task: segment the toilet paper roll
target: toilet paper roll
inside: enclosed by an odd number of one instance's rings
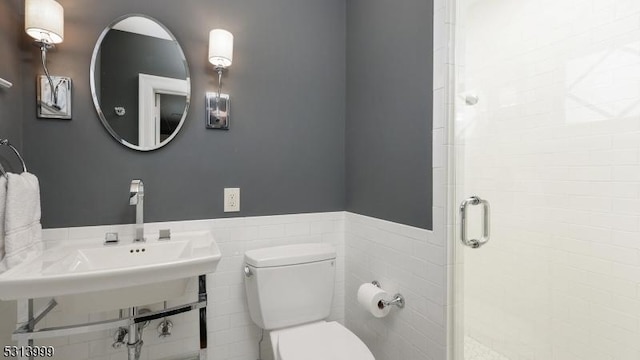
[[[386,291],[370,283],[365,283],[359,287],[357,296],[359,304],[373,315],[378,318],[384,317],[389,313],[390,309],[387,305],[385,308],[382,304],[382,300],[390,298]]]

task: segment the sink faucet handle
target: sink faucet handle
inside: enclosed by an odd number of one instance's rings
[[[170,229],[160,229],[159,232],[159,240],[170,240],[171,238],[171,233]]]
[[[105,234],[105,239],[104,244],[107,245],[114,244],[118,244],[119,241],[118,234],[117,232],[109,232]]]

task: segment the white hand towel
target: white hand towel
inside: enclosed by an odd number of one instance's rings
[[[39,255],[43,249],[40,219],[41,215],[39,182],[36,176],[27,172],[20,174],[8,173],[7,191],[6,200],[4,225],[5,243],[5,256],[3,262],[8,270],[29,258]]]
[[[5,215],[5,209],[7,190],[7,181],[5,175],[0,175],[0,274],[6,270],[6,264],[3,260],[5,256],[5,233],[4,229]]]

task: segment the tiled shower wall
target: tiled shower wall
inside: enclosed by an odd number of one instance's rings
[[[258,248],[307,242],[324,242],[334,244],[338,252],[334,301],[330,319],[344,323],[344,223],[344,212],[322,213],[221,219],[145,224],[145,231],[149,234],[157,234],[158,229],[169,228],[174,232],[202,230],[206,229],[212,232],[223,255],[216,272],[208,276],[207,283],[209,300],[207,316],[208,320],[208,360],[242,360],[258,358],[258,342],[261,332],[250,319],[245,296],[242,271],[243,256],[245,251]],[[144,347],[141,360],[176,360],[198,351],[198,320],[196,311],[171,317],[174,324],[172,337],[159,338],[156,329],[159,320],[153,321],[144,333]],[[66,360],[123,360],[127,359],[126,348],[115,349],[111,346],[113,342],[113,330],[56,338],[38,344],[50,344],[55,346],[56,354],[55,359]],[[133,227],[128,225],[52,229],[44,231],[43,238],[50,241],[70,241],[83,238],[94,238],[100,243],[106,232],[118,231],[121,236],[133,236]],[[117,316],[117,312],[95,314],[69,313],[53,310],[45,325],[50,326],[55,324],[94,321]],[[271,359],[268,345],[263,348],[263,360]],[[156,311],[162,304],[153,304],[151,308]],[[195,280],[191,290],[196,294]]]
[[[480,101],[474,106],[461,105],[456,125],[457,134],[464,143],[464,193],[490,199],[492,206],[492,241],[480,250],[465,250],[465,327],[468,335],[512,359],[555,360],[631,360],[640,359],[640,194],[640,2],[624,0],[563,0],[543,1],[463,0],[460,41],[464,41],[461,94],[477,95]]]

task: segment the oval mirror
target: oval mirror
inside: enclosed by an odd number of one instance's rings
[[[174,138],[182,126],[186,117],[190,100],[190,77],[185,55],[176,39],[167,28],[156,20],[147,16],[135,14],[122,17],[116,20],[103,31],[96,43],[91,61],[90,78],[93,101],[97,112],[103,125],[117,141],[130,148],[141,151],[155,150],[165,145]]]

